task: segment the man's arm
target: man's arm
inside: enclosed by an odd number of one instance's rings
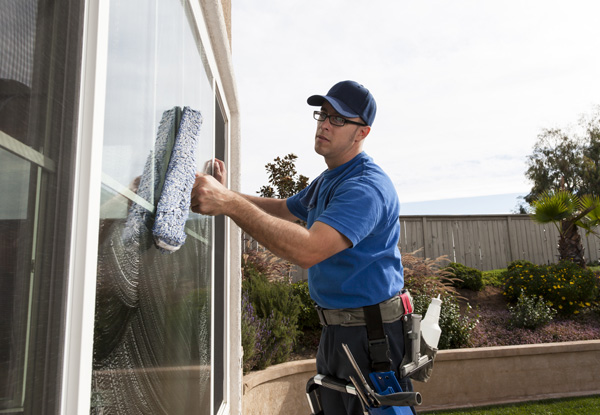
[[[285,200],[277,199],[268,199],[242,195],[227,189],[209,175],[199,175],[196,180],[192,193],[192,208],[194,212],[211,215],[225,214],[233,220],[245,231],[274,254],[304,268],[308,268],[351,246],[350,240],[333,228],[321,222],[315,222],[309,230],[288,220],[296,217],[290,213]]]
[[[291,221],[295,221],[299,219],[291,213],[287,207],[286,199],[281,199],[269,198],[239,194],[244,198],[268,213],[277,217]],[[224,186],[227,187],[227,170],[224,162],[215,158],[206,163],[204,172],[207,174],[211,174],[215,179]],[[197,173],[196,177],[198,177],[202,174]]]
[[[238,194],[243,198],[255,205],[269,214],[292,222],[298,220],[298,218],[288,210],[286,199],[281,199],[261,197],[247,195],[243,194]]]

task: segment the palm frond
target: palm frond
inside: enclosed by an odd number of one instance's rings
[[[593,229],[600,225],[600,199],[598,196],[586,195],[580,198],[580,208],[581,212],[576,224],[578,226],[585,230],[587,234],[593,233],[593,235],[598,233]]]
[[[534,221],[541,223],[558,222],[573,216],[577,212],[577,208],[579,204],[578,198],[570,192],[562,190],[554,192],[544,192],[537,200],[533,202],[533,213],[530,215]]]

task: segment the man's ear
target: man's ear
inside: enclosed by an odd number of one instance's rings
[[[357,132],[357,138],[359,141],[363,140],[367,137],[370,132],[371,128],[370,126],[361,126]]]

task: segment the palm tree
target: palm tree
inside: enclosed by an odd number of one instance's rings
[[[584,250],[579,232],[579,228],[585,229],[586,234],[592,233],[598,235],[594,228],[600,224],[600,197],[587,195],[579,197],[567,190],[545,192],[532,204],[534,212],[530,215],[534,221],[542,224],[552,223],[556,226],[559,233],[558,251],[560,260],[569,260],[583,267],[586,266],[584,255]]]

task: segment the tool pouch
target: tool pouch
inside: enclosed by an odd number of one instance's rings
[[[420,342],[421,346],[421,356],[425,356],[429,357],[428,363],[424,365],[416,370],[410,375],[411,379],[422,382],[427,382],[432,374],[434,362],[438,349],[430,347],[424,340],[421,336]]]
[[[417,314],[408,314],[403,317],[403,324],[405,343],[405,352],[403,360],[400,366],[400,372],[403,377],[409,377],[414,380],[422,382],[426,382],[430,377],[433,370],[434,359],[439,349],[430,347],[424,340],[421,335],[420,330],[421,315]]]

